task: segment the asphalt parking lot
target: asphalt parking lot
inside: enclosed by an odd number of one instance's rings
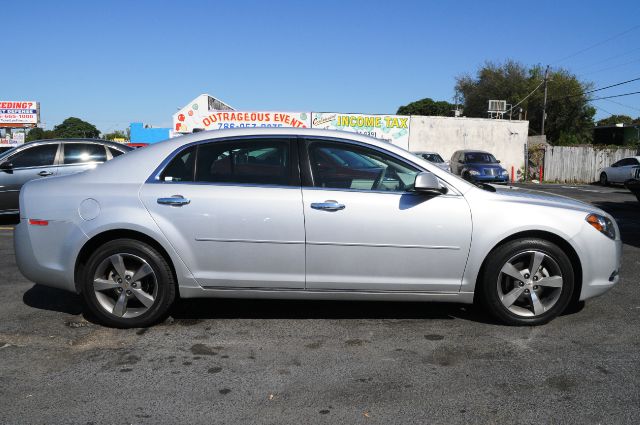
[[[0,424],[63,424],[252,423],[507,423],[638,423],[640,412],[640,204],[624,187],[551,185],[537,186],[530,187],[588,201],[612,213],[619,222],[625,244],[620,284],[611,291],[541,327],[516,328],[499,325],[471,306],[452,304],[209,300],[183,301],[177,304],[168,320],[150,329],[116,330],[94,324],[76,295],[32,284],[20,275],[14,263],[11,220],[0,225]]]

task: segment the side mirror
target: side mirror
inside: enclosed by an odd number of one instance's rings
[[[5,161],[5,162],[0,163],[0,170],[7,172],[11,172],[13,169],[13,164],[9,162]]]
[[[502,161],[498,160],[497,159],[497,163],[500,163]]]
[[[424,193],[442,194],[447,192],[445,187],[441,186],[437,178],[433,173],[429,172],[421,172],[416,175],[414,186],[414,191]]]
[[[460,164],[464,164],[464,160],[458,160],[457,162]]]

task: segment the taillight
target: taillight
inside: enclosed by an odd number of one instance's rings
[[[28,221],[30,225],[41,226],[46,226],[50,223],[49,222],[48,220],[32,219],[29,219],[29,221]]]

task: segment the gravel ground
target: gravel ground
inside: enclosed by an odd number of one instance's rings
[[[622,187],[544,185],[531,187],[588,201],[612,213],[619,220],[625,244],[621,282],[613,290],[542,327],[516,328],[501,326],[468,305],[424,303],[197,300],[179,302],[166,322],[150,329],[116,330],[94,324],[76,295],[36,285],[23,278],[15,267],[10,220],[0,226],[0,424],[24,424],[297,423],[431,423],[638,423],[640,416],[640,286],[640,204]]]

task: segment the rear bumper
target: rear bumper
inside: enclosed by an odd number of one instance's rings
[[[61,289],[76,292],[74,279],[75,259],[78,253],[78,247],[83,245],[88,239],[81,229],[71,222],[55,221],[50,221],[47,226],[39,226],[29,225],[26,219],[21,219],[14,232],[14,246],[17,265],[21,273],[28,279],[36,283]]]

